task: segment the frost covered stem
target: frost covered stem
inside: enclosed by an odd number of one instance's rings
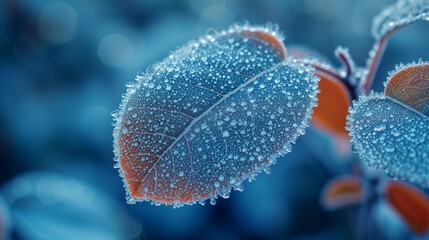
[[[354,63],[348,51],[349,50],[342,47],[338,47],[335,52],[336,57],[340,60],[344,69],[346,75],[345,75],[344,79],[350,81],[351,78],[354,71]]]
[[[370,54],[369,59],[367,63],[367,67],[368,71],[364,78],[364,80],[362,83],[362,91],[367,95],[368,95],[370,91],[377,71],[382,57],[388,43],[389,38],[397,31],[401,29],[407,25],[403,26],[399,26],[386,33],[383,37],[376,42],[373,48],[370,52]]]

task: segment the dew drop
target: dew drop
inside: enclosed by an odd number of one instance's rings
[[[380,124],[374,127],[374,131],[379,132],[381,132],[385,130],[386,128],[385,124]]]
[[[369,111],[365,112],[364,116],[366,117],[370,117],[374,114],[373,113],[372,111]]]
[[[121,132],[123,133],[121,134],[127,134],[128,132],[128,128],[127,127],[123,127]]]
[[[391,153],[395,151],[395,149],[394,145],[388,144],[390,145],[386,145],[385,150],[386,152]]]

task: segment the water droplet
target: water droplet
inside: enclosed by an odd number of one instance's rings
[[[389,145],[386,146],[385,149],[386,152],[390,153],[395,151],[395,149],[394,145],[389,144]]]
[[[379,132],[381,132],[385,130],[386,128],[385,124],[380,124],[378,126],[377,124],[374,128],[374,131]]]
[[[128,128],[127,127],[123,127],[122,129],[122,133],[125,134],[129,133],[128,132]]]

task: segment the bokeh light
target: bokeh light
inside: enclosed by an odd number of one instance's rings
[[[98,50],[98,54],[101,60],[105,63],[114,66],[118,67],[127,63],[133,58],[134,54],[134,47],[130,39],[122,34],[114,33],[116,34],[110,34],[104,37],[100,42]]]
[[[50,42],[56,44],[64,43],[73,39],[76,33],[77,29],[78,21],[78,17],[76,12],[73,7],[62,2],[53,2],[43,7],[40,13],[39,20],[39,30],[44,37]]]
[[[19,236],[28,239],[34,238],[41,239],[124,239],[127,234],[125,230],[129,231],[130,234],[135,236],[140,234],[142,227],[136,223],[120,209],[117,202],[93,187],[88,185],[81,181],[53,173],[45,172],[35,172],[19,176],[4,186],[2,192],[5,197],[7,205],[13,209],[12,213],[16,223],[14,226],[15,230]],[[68,221],[73,219],[79,223],[70,225]]]

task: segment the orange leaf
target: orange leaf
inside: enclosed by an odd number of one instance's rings
[[[386,196],[388,200],[393,207],[402,217],[409,226],[416,234],[421,235],[425,234],[429,229],[429,198],[422,192],[415,188],[410,185],[397,181],[390,181],[387,186],[386,192]]]
[[[404,66],[398,66],[395,73],[391,74],[390,78],[387,83],[385,90],[385,95],[393,98],[417,110],[424,114],[429,116],[429,63],[420,62],[416,64],[415,63]]]
[[[335,178],[327,183],[323,191],[322,190],[321,201],[323,206],[328,209],[337,209],[344,206],[352,205],[358,203],[362,200],[363,196],[363,191],[361,179],[357,177],[348,175]]]
[[[338,134],[345,136],[348,136],[348,132],[345,130],[346,122],[346,118],[348,114],[348,108],[351,103],[351,98],[346,87],[341,81],[334,79],[318,74],[321,79],[319,83],[319,88],[321,91],[318,95],[318,106],[312,110],[314,110],[312,121],[316,126],[329,131],[333,133]]]

